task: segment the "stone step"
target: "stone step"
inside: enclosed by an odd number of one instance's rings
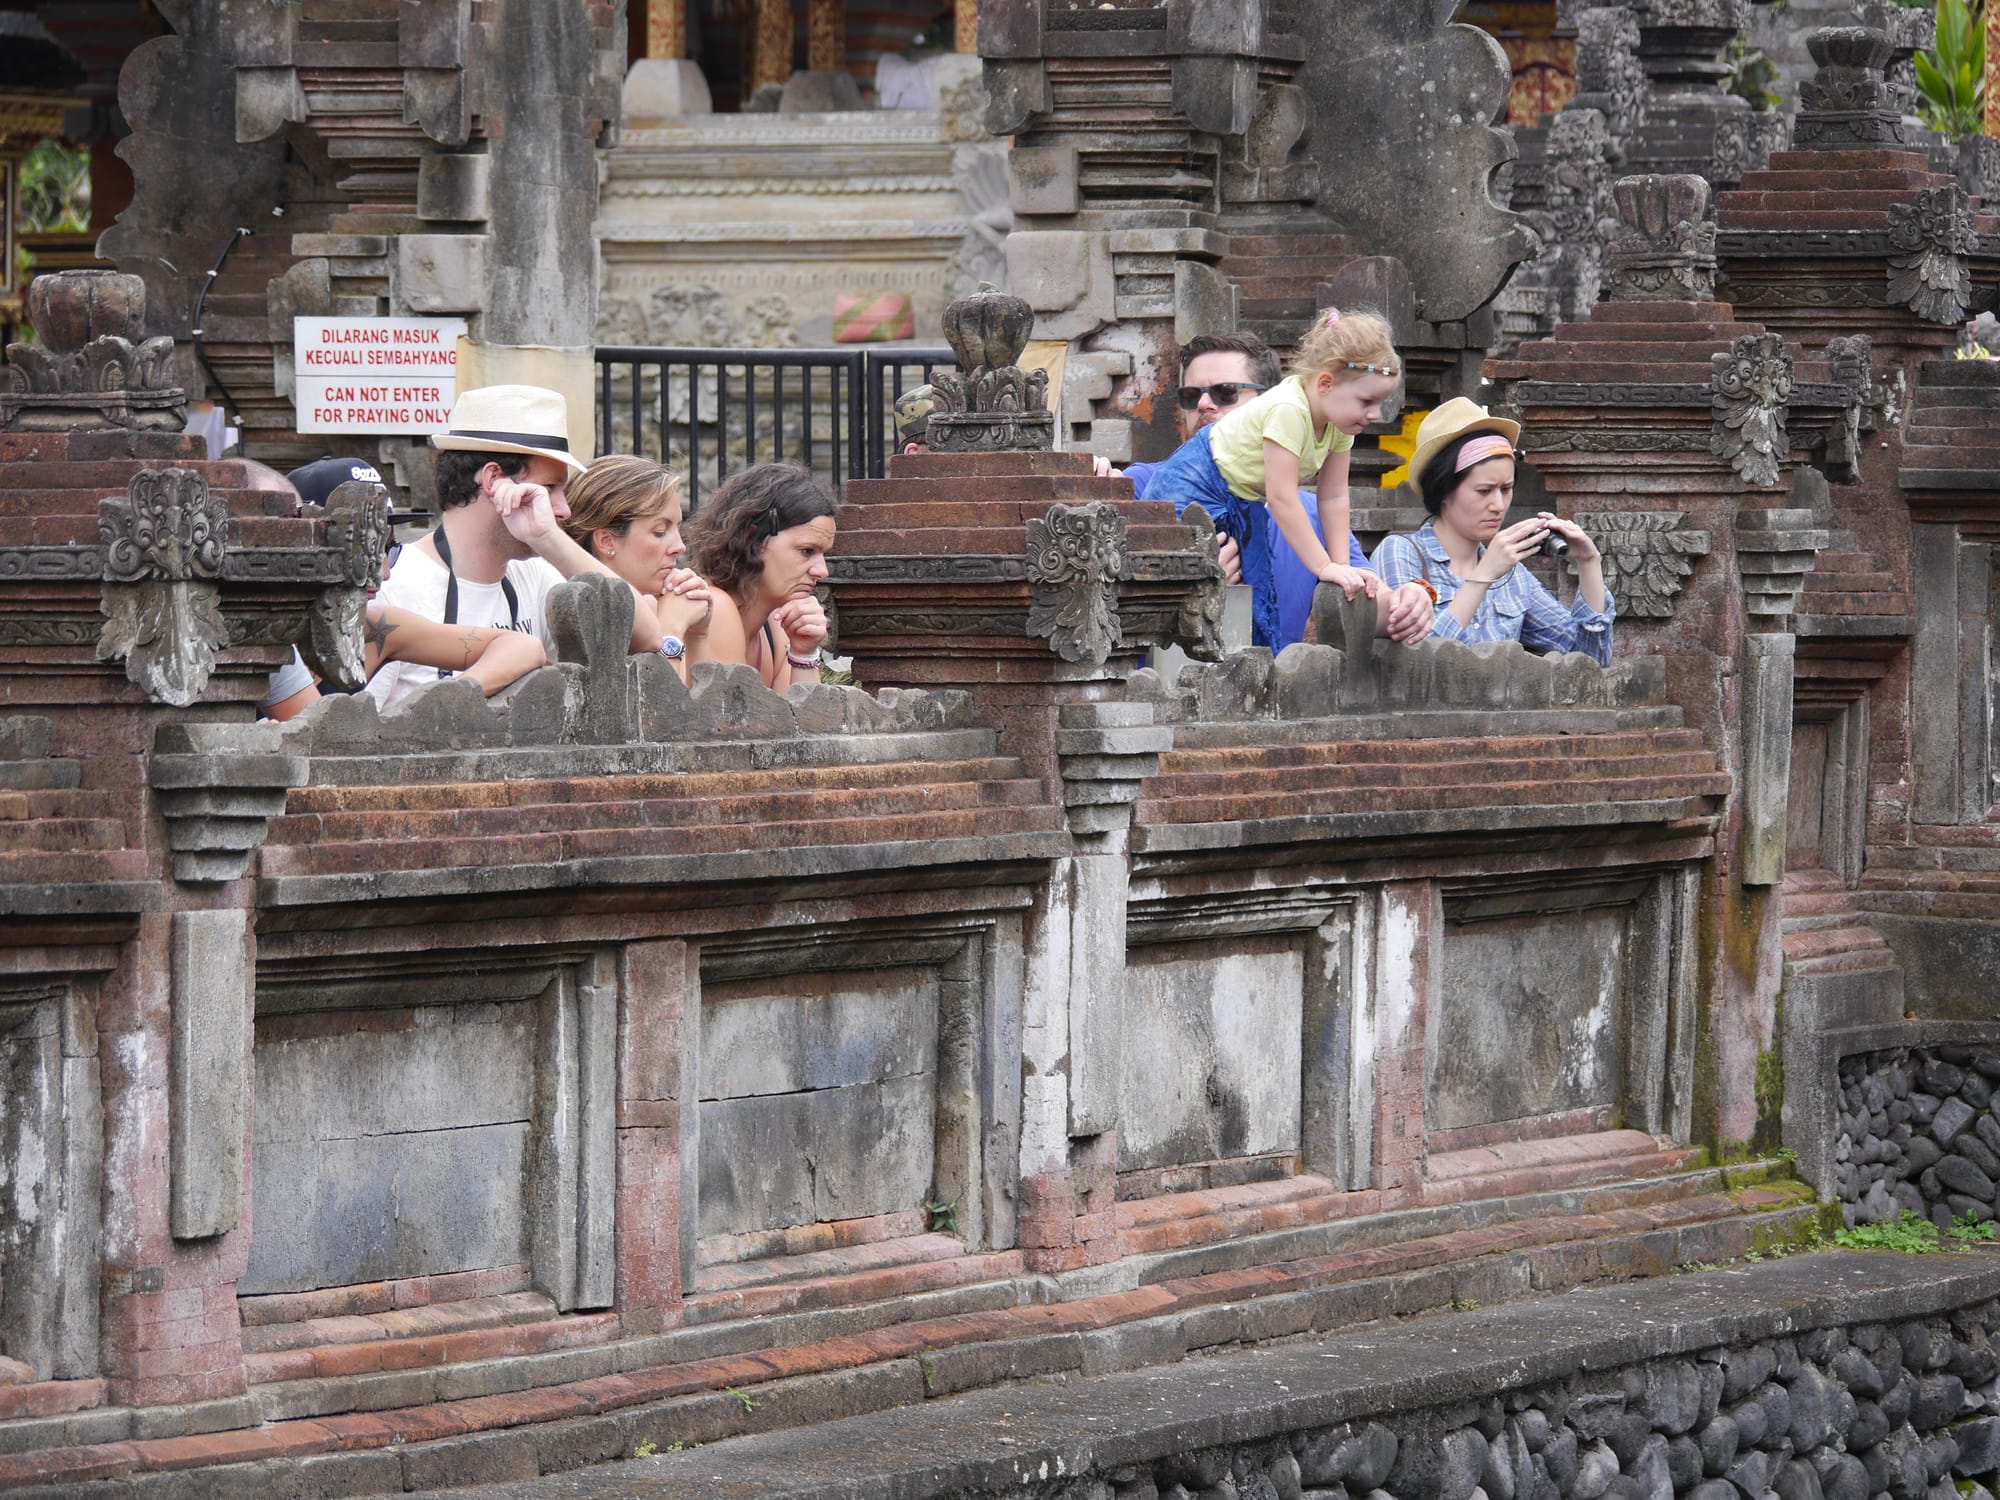
[[[692,1325],[778,1314],[856,1306],[886,1298],[1001,1280],[1021,1274],[1024,1262],[1019,1250],[969,1254],[958,1240],[935,1236],[949,1242],[953,1255],[802,1277],[700,1292],[686,1299],[686,1319]],[[829,1257],[845,1256],[851,1252],[822,1252]]]
[[[1570,1212],[1468,1219],[1463,1207],[1430,1216],[1384,1215],[1388,1230],[1309,1260],[1260,1261],[1051,1302],[1001,1303],[938,1315],[931,1305],[860,1310],[851,1328],[778,1347],[749,1342],[781,1331],[766,1323],[681,1330],[613,1345],[430,1371],[387,1372],[256,1389],[266,1422],[185,1439],[115,1436],[134,1415],[119,1408],[86,1414],[88,1441],[0,1457],[0,1489],[186,1470],[187,1494],[213,1493],[238,1476],[256,1476],[250,1493],[282,1493],[304,1460],[341,1453],[352,1471],[345,1494],[434,1490],[479,1474],[551,1472],[629,1455],[638,1444],[708,1443],[744,1431],[787,1427],[1045,1375],[1090,1374],[1176,1362],[1191,1354],[1473,1306],[1489,1306],[1802,1244],[1826,1222],[1797,1183],[1731,1187],[1766,1169],[1735,1174],[1704,1172],[1670,1184],[1635,1185],[1570,1200]],[[1710,1189],[1692,1196],[1663,1196],[1698,1179]]]
[[[1868,975],[1901,976],[1901,966],[1893,950],[1884,945],[1796,959],[1786,955],[1785,972],[1788,980]]]
[[[400,1372],[484,1360],[590,1347],[610,1342],[618,1336],[619,1324],[615,1314],[597,1313],[429,1334],[404,1334],[362,1342],[335,1342],[306,1347],[244,1354],[245,1378],[252,1386],[305,1379],[356,1375],[380,1371]]]
[[[1783,948],[1787,962],[1799,962],[1870,950],[1889,953],[1887,945],[1875,930],[1864,925],[1843,925],[1829,929],[1806,931],[1788,931],[1783,934]]]
[[[695,1283],[697,1295],[854,1275],[898,1267],[929,1264],[965,1255],[966,1247],[959,1238],[940,1233],[926,1233],[900,1238],[793,1255],[704,1265],[698,1270]]]
[[[1325,739],[1265,746],[1263,764],[1272,768],[1328,764],[1361,764],[1428,765],[1465,760],[1469,741],[1463,738],[1336,741]],[[1686,728],[1622,729],[1587,735],[1559,734],[1528,736],[1483,737],[1478,741],[1484,753],[1506,755],[1529,752],[1595,759],[1614,756],[1703,750],[1700,733]],[[1179,776],[1234,770],[1241,760],[1241,745],[1179,745],[1162,759],[1162,774]]]
[[[246,1354],[279,1352],[333,1345],[389,1342],[549,1321],[559,1316],[553,1300],[541,1292],[525,1291],[503,1295],[468,1299],[371,1314],[353,1314],[250,1326],[244,1328],[243,1344]]]

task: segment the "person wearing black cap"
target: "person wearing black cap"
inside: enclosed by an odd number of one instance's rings
[[[336,488],[350,480],[380,485],[380,473],[371,465],[357,458],[325,457],[291,471],[285,476],[307,506],[324,506]],[[321,697],[317,682],[295,647],[290,661],[272,674],[259,705],[260,715],[277,721],[289,720]]]

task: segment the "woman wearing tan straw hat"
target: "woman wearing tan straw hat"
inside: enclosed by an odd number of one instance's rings
[[[1503,525],[1514,495],[1519,423],[1495,416],[1466,398],[1455,398],[1429,414],[1421,424],[1410,467],[1431,518],[1415,535],[1386,537],[1373,555],[1374,570],[1392,587],[1417,579],[1435,589],[1438,599],[1431,635],[1471,643],[1509,639],[1544,653],[1581,651],[1608,666],[1616,604],[1605,585],[1601,555],[1587,534],[1573,522],[1546,512],[1507,528]],[[1566,607],[1520,564],[1543,550],[1565,551],[1578,572],[1578,597]]]

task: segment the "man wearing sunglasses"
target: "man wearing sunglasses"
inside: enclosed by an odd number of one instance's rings
[[[1177,423],[1181,442],[1283,379],[1277,354],[1253,333],[1199,335],[1181,349],[1181,380],[1177,392]],[[1301,639],[1318,581],[1273,526],[1270,530],[1282,634],[1277,649]],[[1434,606],[1427,589],[1408,583],[1387,596],[1377,632],[1408,644],[1422,639],[1428,633]],[[1219,558],[1227,583],[1241,584],[1243,577],[1237,542],[1226,536],[1220,539]],[[1142,497],[1158,464],[1136,463],[1122,471]],[[1353,566],[1373,571],[1357,543],[1350,538]],[[1307,515],[1318,531],[1316,510],[1310,491],[1300,491]]]

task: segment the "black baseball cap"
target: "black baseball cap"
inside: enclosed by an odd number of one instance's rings
[[[356,481],[386,486],[377,467],[361,459],[344,457],[324,457],[287,473],[286,477],[308,505],[324,505],[341,484]],[[389,503],[389,520],[393,526],[431,518],[428,511],[397,511],[391,499]]]

